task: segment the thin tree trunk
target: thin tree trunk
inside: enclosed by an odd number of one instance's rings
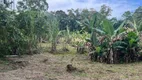
[[[57,52],[56,51],[56,42],[54,41],[52,42],[51,53]]]
[[[111,47],[109,55],[109,60],[110,62],[108,63],[113,64],[113,51]]]

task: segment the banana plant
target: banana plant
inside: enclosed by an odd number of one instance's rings
[[[98,19],[97,21],[97,13],[96,15],[95,13],[93,18],[95,18],[91,20],[89,24],[88,22],[88,25],[85,25],[84,26],[85,29],[85,26],[88,26],[91,30],[91,41],[94,46],[98,46],[99,40],[97,39],[97,35],[100,36],[106,36],[109,40],[110,41],[115,37],[121,33],[122,33],[126,30],[123,29],[123,27],[125,23],[125,21],[115,30],[112,23],[107,19],[100,19],[102,20]],[[83,26],[83,23],[79,22],[78,23]]]
[[[93,18],[90,22],[89,25],[84,24],[86,25],[83,26],[89,26],[89,29],[91,29],[91,38],[90,40],[92,44],[93,50],[92,48],[93,52],[95,49],[95,55],[97,54],[99,56],[103,56],[104,52],[106,54],[107,51],[109,56],[107,57],[109,58],[111,63],[114,61],[112,61],[113,59],[113,52],[112,45],[111,45],[114,38],[115,38],[120,35],[121,35],[121,33],[125,32],[124,28],[123,27],[125,23],[125,21],[115,30],[112,23],[107,19],[102,18],[100,19],[99,19],[97,14],[95,14]],[[81,25],[83,25],[83,23],[81,23],[77,22]],[[100,36],[101,38],[101,39],[99,38]]]
[[[108,50],[109,48],[108,56],[109,54],[108,59],[110,60],[109,63],[117,63],[117,59],[120,63],[121,61],[124,62],[128,62],[135,61],[137,59],[138,55],[137,53],[139,52],[138,41],[139,43],[139,36],[138,38],[139,32],[136,25],[134,24],[134,29],[133,33],[132,31],[129,31],[128,27],[126,31],[126,28],[125,30],[123,26],[125,25],[126,21],[125,21],[115,30],[114,31],[113,26],[110,25],[109,22],[105,21],[107,22],[103,22],[102,25],[103,28],[101,30],[97,30],[102,32],[100,33],[104,32],[103,33],[102,35],[106,36],[107,39],[108,37],[108,41],[106,42],[110,43],[107,45],[109,45]],[[117,39],[118,35],[119,37],[121,36],[122,38],[121,39]],[[121,53],[121,55],[122,55],[124,56],[119,56],[120,55],[119,53]],[[113,40],[116,39],[116,41]],[[119,51],[116,50],[121,50]],[[135,23],[135,21],[133,22]],[[102,46],[101,44],[100,46]]]
[[[86,41],[91,41],[92,45],[92,47],[94,47],[98,45],[97,33],[96,32],[97,29],[95,28],[100,27],[100,23],[102,22],[103,17],[100,15],[102,14],[100,14],[98,12],[94,13],[95,14],[91,17],[89,18],[91,19],[87,19],[87,18],[81,22],[77,21],[78,24],[81,24],[79,25],[83,27],[82,30],[89,31],[87,32],[91,33],[91,37],[90,40],[86,39],[88,40]]]
[[[63,50],[65,51],[69,50],[67,48],[67,44],[69,44],[71,40],[71,36],[70,31],[68,26],[66,26],[66,30],[62,30],[61,33],[64,39],[63,40]]]
[[[131,25],[132,25],[132,26],[136,32],[137,34],[138,36],[139,34],[142,30],[142,19],[139,24],[135,22],[137,21],[136,20],[133,16],[132,19],[133,20],[127,20],[127,23]]]

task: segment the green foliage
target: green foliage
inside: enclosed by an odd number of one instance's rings
[[[26,11],[21,10],[17,12],[13,11],[7,10],[7,8],[3,6],[0,6],[0,38],[1,36],[0,43],[0,57],[4,57],[6,55],[17,55],[28,54],[39,53],[38,48],[38,46],[39,38],[47,33],[47,31],[45,25],[47,20],[46,19],[43,13],[41,12],[25,10]],[[40,21],[43,20],[45,21]],[[28,6],[27,4],[26,6]]]
[[[100,11],[101,14],[105,17],[110,16],[111,15],[111,11],[112,11],[110,7],[105,5],[102,5]]]
[[[105,33],[106,34],[110,36],[112,36],[114,33],[114,28],[111,22],[106,19],[102,21],[104,22],[102,24],[103,30]]]
[[[68,23],[69,23],[68,15],[63,11],[61,10],[58,11],[57,12],[56,10],[55,15],[59,21],[59,29],[62,30],[66,30],[66,26],[68,26],[69,29]]]
[[[89,34],[87,33],[89,32],[85,32],[81,33],[78,31],[76,32],[72,32],[70,35],[72,39],[72,44],[74,45],[83,46],[86,41],[86,39],[88,39],[91,40],[89,39],[91,35]]]
[[[138,58],[138,54],[136,54],[140,51],[138,50],[139,48],[138,44],[139,40],[138,33],[136,26],[134,24],[134,29],[136,30],[135,32],[129,31],[128,31],[125,29],[123,27],[125,23],[125,21],[115,30],[112,24],[109,20],[105,19],[103,19],[101,25],[100,29],[99,27],[94,29],[95,31],[94,30],[95,35],[94,33],[91,38],[94,37],[94,39],[91,39],[91,43],[97,43],[92,47],[96,47],[93,50],[94,54],[93,52],[94,59],[92,60],[103,62],[101,61],[106,62],[107,60],[107,63],[115,63],[128,62],[126,63],[136,61]],[[100,38],[95,38],[96,34],[99,36],[104,36]],[[100,42],[97,42],[98,41]]]
[[[132,15],[133,14],[129,11],[127,11],[121,16],[125,19],[131,19]]]
[[[101,47],[96,47],[96,53],[100,53],[101,51]]]
[[[47,4],[46,0],[21,0],[23,1],[18,1],[18,7],[17,7],[19,11],[25,11],[29,10],[36,11],[47,11],[48,9],[48,2]]]
[[[47,26],[48,24],[48,32],[50,40],[52,44],[51,52],[54,53],[56,51],[56,47],[57,39],[58,35],[62,32],[60,31],[59,30],[59,22],[55,16],[49,13],[47,13],[48,21]]]
[[[81,10],[77,9],[69,9],[67,13],[61,10],[54,12],[47,12],[48,8],[48,3],[44,0],[19,0],[18,3],[17,11],[8,10],[8,5],[12,4],[7,2],[6,1],[6,6],[4,6],[0,5],[0,53],[1,51],[0,56],[10,55],[12,54],[17,55],[28,54],[37,53],[38,47],[39,49],[38,43],[42,42],[43,38],[45,40],[50,40],[48,41],[52,43],[51,50],[53,52],[57,51],[56,50],[57,43],[59,38],[62,37],[64,38],[64,47],[66,47],[65,43],[71,43],[68,41],[72,41],[74,45],[75,44],[83,49],[86,42],[88,40],[91,44],[91,48],[93,52],[96,59],[93,60],[105,60],[109,62],[110,63],[126,62],[130,62],[135,61],[137,57],[138,59],[139,47],[139,38],[142,27],[142,20],[141,15],[142,7],[139,7],[133,14],[129,11],[125,12],[123,16],[125,20],[117,20],[116,18],[108,19],[107,17],[111,15],[111,8],[105,5],[102,6],[100,12],[97,12],[93,9],[85,9]]]

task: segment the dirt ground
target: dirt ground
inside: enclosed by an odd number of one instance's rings
[[[22,56],[22,58],[14,58],[10,59],[14,62],[6,62],[0,61],[0,80],[142,80],[142,64],[141,62],[137,63],[125,64],[108,64],[93,62],[90,61],[86,55],[72,54],[61,54],[55,55],[46,52],[46,53],[39,54],[28,56]],[[68,64],[72,64],[75,67],[81,70],[83,70],[79,72],[79,71],[72,72],[70,73],[66,71],[66,67]],[[24,63],[21,62],[23,61]]]

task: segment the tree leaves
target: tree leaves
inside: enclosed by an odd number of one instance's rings
[[[109,20],[105,19],[104,21],[103,19],[102,27],[103,25],[103,29],[107,35],[108,34],[110,36],[112,36],[114,33],[114,28],[112,24]]]

